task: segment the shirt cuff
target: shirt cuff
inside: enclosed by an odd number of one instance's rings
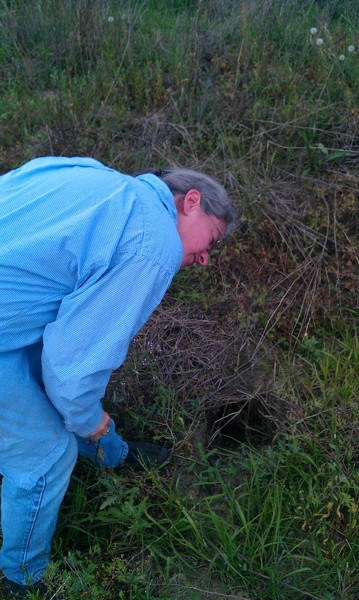
[[[85,437],[89,435],[95,431],[99,425],[102,419],[103,413],[103,409],[101,404],[98,404],[95,411],[87,420],[77,424],[75,420],[72,420],[71,427],[65,422],[65,426],[67,430],[72,432],[81,437]]]

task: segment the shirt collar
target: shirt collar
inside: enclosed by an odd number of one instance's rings
[[[156,191],[160,198],[163,204],[168,211],[171,217],[177,225],[177,210],[175,204],[173,195],[168,186],[158,177],[152,174],[148,173],[136,177],[136,179],[146,183],[152,187]]]

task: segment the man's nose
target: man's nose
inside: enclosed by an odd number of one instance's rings
[[[197,263],[201,265],[202,266],[207,266],[209,261],[209,255],[207,251],[203,251],[197,255]]]

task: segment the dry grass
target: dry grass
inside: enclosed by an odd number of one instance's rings
[[[287,428],[287,414],[293,414],[291,404],[284,405],[276,393],[281,376],[277,367],[277,348],[298,348],[307,335],[320,331],[326,321],[337,320],[338,310],[358,306],[358,210],[355,190],[358,180],[355,170],[350,166],[339,171],[325,170],[318,176],[271,182],[258,179],[251,211],[255,222],[242,222],[237,233],[229,241],[226,248],[214,258],[214,268],[204,272],[196,271],[175,282],[173,290],[136,338],[125,364],[113,377],[109,393],[116,389],[132,409],[158,402],[159,388],[171,390],[179,412],[186,413],[189,438],[200,421],[206,425],[202,441],[210,446],[222,431],[238,436],[249,435],[252,428],[268,432],[269,420]],[[182,441],[172,434],[175,445]]]

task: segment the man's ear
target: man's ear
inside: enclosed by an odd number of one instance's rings
[[[201,195],[199,191],[195,189],[190,189],[186,194],[183,199],[182,202],[182,208],[183,214],[187,215],[193,211],[193,210],[197,210],[200,206]]]

